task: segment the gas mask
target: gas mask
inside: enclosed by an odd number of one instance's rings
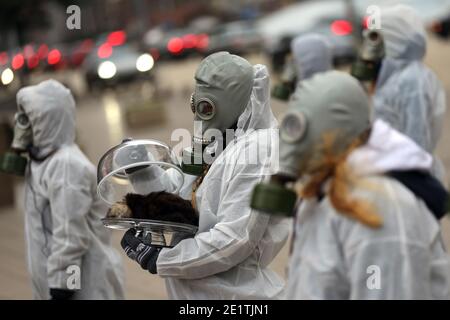
[[[0,159],[0,171],[10,174],[14,174],[20,176],[24,176],[27,163],[28,159],[20,154],[24,153],[28,151],[32,144],[32,133],[31,124],[27,115],[24,112],[20,111],[16,113],[15,117],[14,138],[11,147],[12,151],[6,152]]]
[[[280,125],[280,146],[279,172],[272,176],[269,182],[256,185],[252,194],[251,207],[263,212],[290,216],[295,214],[294,209],[297,198],[297,194],[294,189],[295,184],[301,179],[307,179],[320,171],[326,163],[328,153],[337,155],[348,147],[355,138],[366,132],[370,125],[368,97],[358,82],[353,78],[341,72],[330,71],[304,81],[302,86],[298,93],[298,99],[291,101],[289,109],[282,118]]]
[[[196,86],[190,100],[190,106],[194,116],[194,133],[192,141],[192,147],[183,150],[182,169],[186,174],[201,175],[207,166],[211,164],[218,148],[223,147],[224,135],[226,131],[236,125],[239,117],[245,109],[249,101],[253,86],[253,68],[251,64],[241,57],[224,52],[219,52],[206,57],[200,64],[195,74]]]
[[[363,40],[361,48],[357,60],[353,64],[351,70],[351,74],[361,82],[367,82],[376,81],[378,75],[381,68],[382,61],[385,56],[385,48],[384,41],[383,37],[381,33],[375,30],[364,30],[363,35]]]
[[[295,90],[297,80],[295,67],[293,58],[290,56],[287,60],[283,69],[279,83],[275,85],[272,91],[272,96],[280,100],[287,101],[292,94]]]

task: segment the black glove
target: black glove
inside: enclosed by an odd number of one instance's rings
[[[128,257],[137,262],[144,269],[149,271],[150,273],[155,274],[157,273],[157,266],[156,264],[158,257],[161,248],[148,245],[144,244],[140,239],[135,236],[137,230],[133,229],[129,229],[124,235],[121,241],[121,245]]]
[[[51,300],[69,300],[74,295],[75,291],[66,289],[52,288],[50,288],[50,292]]]

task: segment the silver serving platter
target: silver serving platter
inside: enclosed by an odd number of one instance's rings
[[[162,247],[172,247],[185,238],[193,237],[196,233],[199,227],[193,225],[155,220],[138,219],[128,218],[105,218],[101,220],[105,227],[118,230],[127,230],[133,227],[137,232],[137,237],[147,244]]]

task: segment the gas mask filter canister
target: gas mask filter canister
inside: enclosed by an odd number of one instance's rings
[[[293,60],[291,56],[286,63],[284,67],[283,72],[281,76],[280,83],[275,85],[272,91],[272,97],[284,101],[288,101],[290,97],[293,93],[295,89],[297,78],[295,72],[295,68]]]

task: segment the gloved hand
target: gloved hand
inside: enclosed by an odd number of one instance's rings
[[[129,229],[124,235],[121,241],[121,245],[128,257],[137,262],[144,269],[149,271],[150,273],[155,274],[157,273],[157,267],[156,262],[161,248],[148,245],[144,244],[140,239],[135,236],[137,230],[133,229]]]
[[[66,289],[54,288],[50,288],[50,292],[51,300],[69,300],[74,295],[75,291]]]

